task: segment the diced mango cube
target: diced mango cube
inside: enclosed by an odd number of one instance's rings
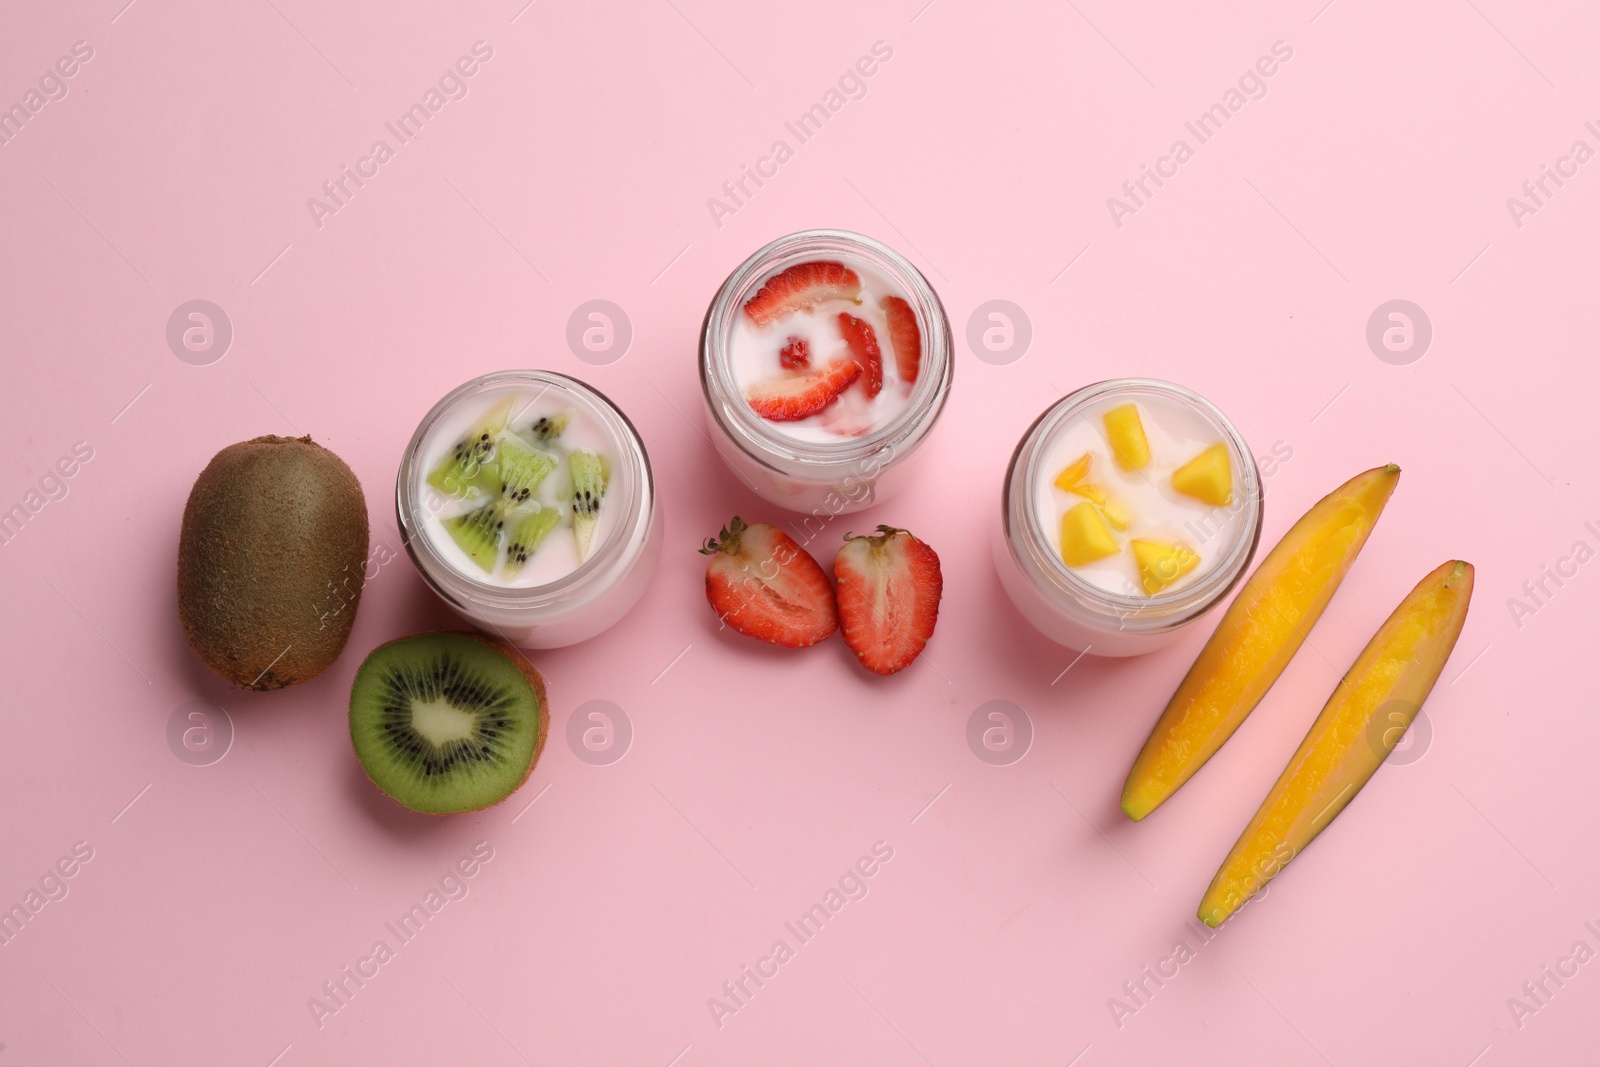
[[[1232,475],[1230,458],[1225,446],[1219,443],[1209,447],[1173,473],[1171,483],[1175,490],[1213,505],[1224,506],[1232,501]]]
[[[1076,505],[1064,514],[1061,521],[1061,557],[1069,567],[1077,567],[1116,554],[1118,545],[1100,509],[1092,503],[1086,501]]]
[[[1136,403],[1125,403],[1103,413],[1103,420],[1117,463],[1126,470],[1138,470],[1147,465],[1150,459],[1149,446]]]
[[[1151,595],[1158,593],[1195,568],[1201,558],[1182,543],[1168,545],[1149,541],[1133,540],[1130,545],[1141,576],[1144,591]]]
[[[1066,467],[1056,476],[1054,483],[1056,487],[1068,492],[1076,492],[1078,486],[1088,474],[1092,459],[1091,454],[1087,452]]]

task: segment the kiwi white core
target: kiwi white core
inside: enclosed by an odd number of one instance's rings
[[[412,724],[419,734],[436,746],[442,747],[451,742],[471,739],[475,734],[477,719],[473,713],[464,711],[445,700],[430,700],[412,702]]]

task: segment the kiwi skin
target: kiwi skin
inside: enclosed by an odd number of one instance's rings
[[[192,650],[205,665],[233,685],[252,690],[273,690],[306,681],[325,671],[340,655],[350,634],[363,583],[369,535],[367,504],[356,476],[338,456],[306,437],[292,438],[267,435],[228,446],[217,453],[195,481],[185,507],[178,553],[177,591],[180,621]]]
[[[522,779],[499,800],[475,809],[449,813],[415,812],[441,818],[483,810],[503,802],[524,785],[541,757],[550,730],[550,720],[546,687],[542,675],[518,649],[506,642],[476,632],[440,630],[409,635],[389,641],[375,648],[368,656],[397,642],[441,634],[463,637],[476,641],[504,655],[523,675],[533,688],[538,706],[537,739],[527,770]],[[417,811],[399,802],[373,780],[369,774],[368,779],[380,793],[407,811]],[[351,700],[354,700],[354,677],[351,689]],[[357,763],[365,770],[358,757]]]

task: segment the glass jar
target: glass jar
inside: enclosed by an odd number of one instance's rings
[[[1045,636],[1064,646],[1098,656],[1125,657],[1159,649],[1223,601],[1243,577],[1259,542],[1263,513],[1262,486],[1256,462],[1234,424],[1206,399],[1183,387],[1155,379],[1128,378],[1102,382],[1079,389],[1049,407],[1024,434],[1012,456],[1005,477],[994,557],[1001,584],[1022,615]],[[1041,515],[1039,488],[1057,474],[1046,467],[1052,446],[1067,426],[1093,406],[1135,401],[1177,407],[1198,418],[1227,450],[1232,468],[1233,499],[1186,524],[1203,556],[1216,560],[1192,582],[1148,596],[1130,586],[1127,592],[1110,591],[1084,578],[1063,562],[1049,526],[1056,518]]]
[[[441,399],[421,421],[403,454],[396,485],[397,519],[406,548],[422,577],[439,596],[473,626],[525,648],[560,648],[592,637],[619,621],[638,601],[652,577],[660,551],[659,507],[646,448],[630,421],[608,398],[582,381],[557,373],[539,370],[511,370],[492,373],[466,382]],[[437,514],[450,500],[427,482],[430,458],[439,452],[443,437],[458,435],[464,416],[473,418],[503,402],[503,398],[529,397],[528,404],[554,399],[577,414],[608,446],[609,471],[595,540],[577,567],[542,584],[520,586],[496,581],[451,549]]]
[[[866,236],[841,230],[810,230],[782,237],[761,248],[731,273],[715,295],[706,313],[700,341],[700,372],[711,440],[728,467],[751,489],[770,503],[826,521],[831,516],[857,511],[887,499],[910,479],[919,449],[935,425],[950,393],[953,369],[950,327],[940,299],[923,275],[898,252]],[[734,373],[731,351],[734,328],[745,303],[770,276],[800,262],[826,259],[862,267],[886,280],[914,309],[922,340],[921,365],[904,408],[861,436],[829,441],[800,440],[753,411]]]

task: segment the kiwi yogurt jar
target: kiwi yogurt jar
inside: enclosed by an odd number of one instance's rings
[[[444,396],[422,419],[404,453],[396,482],[397,518],[406,547],[423,578],[457,612],[476,627],[524,647],[553,649],[588,639],[613,625],[636,604],[652,577],[660,550],[658,503],[648,454],[633,424],[606,396],[578,379],[544,370],[507,370],[472,379]]]

